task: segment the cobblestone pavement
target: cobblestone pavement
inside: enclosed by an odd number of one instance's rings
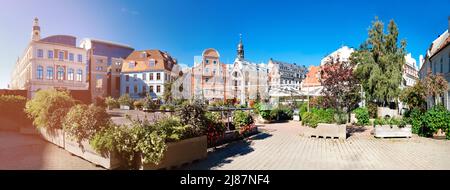
[[[301,132],[306,129],[296,122],[270,124],[260,127],[263,132],[246,141],[235,142],[211,151],[206,159],[180,169],[225,169],[248,170],[279,170],[283,169],[292,170],[318,170],[325,169],[336,170],[345,169],[349,170],[366,169],[382,170],[383,169],[416,169],[420,170],[425,169],[450,169],[450,141],[429,139],[415,136],[410,139],[376,139],[370,133],[372,128],[353,128],[347,140],[309,138],[300,136]]]
[[[54,145],[43,140],[39,136],[25,135],[19,134],[18,132],[0,131],[0,170],[98,170],[103,168],[97,167],[87,161],[72,155],[66,151]]]

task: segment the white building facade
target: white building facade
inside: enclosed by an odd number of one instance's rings
[[[28,97],[33,97],[38,90],[52,88],[70,90],[88,90],[88,85],[86,75],[87,70],[86,59],[86,50],[76,47],[76,37],[64,35],[57,35],[51,36],[41,39],[39,21],[36,17],[34,21],[31,40],[24,53],[17,61],[13,70],[10,89],[15,89],[28,90]]]

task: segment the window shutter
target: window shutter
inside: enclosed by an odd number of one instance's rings
[[[65,58],[63,59],[68,59],[68,51],[64,51],[64,56]]]

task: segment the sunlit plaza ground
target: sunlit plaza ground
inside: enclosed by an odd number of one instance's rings
[[[259,126],[261,133],[243,141],[238,141],[210,150],[206,159],[184,166],[178,169],[206,169],[271,170],[285,169],[290,170],[314,170],[329,169],[336,170],[345,169],[349,170],[360,169],[416,169],[423,170],[450,169],[450,141],[425,138],[414,136],[409,139],[404,138],[390,139],[375,139],[371,133],[372,128],[347,128],[348,136],[347,140],[309,138],[301,136],[303,130],[308,129],[295,122],[268,124]],[[43,140],[39,136],[23,135],[16,132],[0,131],[0,169],[102,169],[54,145]]]

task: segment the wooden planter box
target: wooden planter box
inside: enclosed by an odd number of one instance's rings
[[[317,127],[315,128],[310,128],[308,132],[307,131],[307,136],[311,137],[315,137],[320,138],[318,137],[326,138],[330,138],[335,139],[333,138],[344,139],[345,141],[346,137],[346,125],[331,124],[327,124],[319,123]]]
[[[64,135],[64,131],[61,129],[48,129],[43,127],[39,127],[38,130],[41,135],[45,140],[54,144],[62,148],[64,148],[65,145],[64,140],[65,142]]]
[[[152,163],[148,164],[142,164],[140,168],[146,170],[169,169],[175,167],[198,160],[203,159],[207,157],[207,136],[200,136],[202,137],[197,137],[183,140],[178,142],[168,143],[167,145],[167,149],[160,163],[156,165]]]
[[[411,125],[406,125],[405,127],[401,128],[400,128],[396,125],[391,126],[387,125],[376,125],[375,128],[374,133],[375,137],[381,138],[392,137],[402,137],[411,138],[412,136],[412,129]]]
[[[102,155],[94,150],[87,140],[83,140],[80,144],[66,134],[65,137],[65,150],[90,162],[96,165],[98,165],[108,169],[115,169],[119,167],[120,167],[120,159],[113,153],[109,153],[105,155]]]

